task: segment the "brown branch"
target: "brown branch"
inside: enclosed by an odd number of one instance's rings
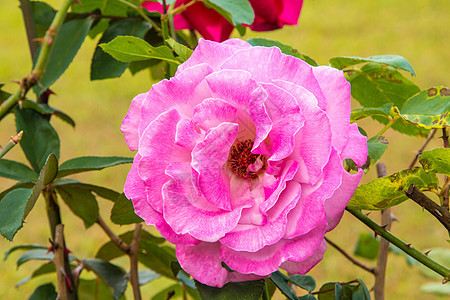
[[[436,129],[433,129],[428,136],[426,140],[422,146],[418,151],[412,162],[410,163],[409,168],[409,169],[413,168],[418,159],[420,155],[424,150],[435,134],[436,133]]]
[[[96,222],[103,230],[108,236],[115,245],[125,253],[128,254],[130,253],[130,246],[129,246],[116,235],[115,234],[109,227],[105,222],[100,215],[99,215],[96,221]]]
[[[374,268],[366,266],[366,265],[361,262],[357,260],[340,247],[336,244],[330,240],[326,237],[325,238],[326,242],[337,250],[349,260],[354,264],[363,269],[373,274],[374,274]]]
[[[437,204],[418,189],[412,183],[408,190],[404,191],[407,197],[411,199],[425,209],[430,212],[433,216],[440,221],[449,232],[450,230],[450,212],[445,208]]]
[[[130,282],[133,289],[134,300],[141,300],[141,295],[139,286],[138,269],[139,244],[141,234],[142,224],[136,224],[133,239],[130,245],[130,250],[128,254],[130,258]]]
[[[385,288],[386,270],[388,256],[389,246],[389,242],[383,238],[384,239],[380,239],[379,252],[377,262],[375,269],[375,273],[374,295],[376,300],[384,300],[385,296],[384,295]],[[385,228],[386,230],[390,231],[391,226],[392,222],[391,213],[391,208],[388,208],[381,211],[381,223]],[[385,163],[378,163],[377,166],[377,174],[379,178],[387,175]]]
[[[55,236],[53,244],[53,248],[54,254],[53,263],[54,261],[57,277],[58,299],[64,300],[68,300],[66,280],[67,276],[64,266],[64,260],[65,250],[64,252],[65,247],[64,242],[63,231],[64,225],[58,224],[55,229]]]
[[[444,184],[443,191],[443,201],[442,206],[447,209],[445,210],[448,211],[449,209],[449,190],[450,186],[447,185],[446,187]],[[445,148],[449,148],[449,137],[447,134],[445,126],[443,129],[442,127],[443,136],[442,136],[444,147]],[[449,181],[448,180],[448,178],[446,175],[444,181],[445,182]]]

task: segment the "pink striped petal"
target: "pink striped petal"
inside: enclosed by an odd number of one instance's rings
[[[323,259],[323,256],[327,248],[327,244],[325,240],[322,240],[322,241],[319,247],[314,253],[314,254],[309,257],[301,262],[297,262],[287,261],[281,264],[280,268],[284,269],[285,270],[291,274],[299,274],[304,275],[310,271],[313,267]]]
[[[131,151],[134,151],[138,149],[139,139],[140,138],[137,130],[136,129],[139,125],[141,117],[140,116],[142,103],[146,97],[147,93],[143,93],[136,96],[132,101],[128,112],[124,119],[123,118],[122,124],[120,129],[125,136],[125,141]]]
[[[200,131],[191,120],[183,119],[178,122],[176,129],[175,144],[186,149],[185,151],[192,151],[196,144],[201,141],[203,135],[198,131]]]
[[[348,140],[341,154],[342,159],[350,158],[354,161],[357,166],[363,166],[367,159],[367,138],[359,132],[358,127],[356,123],[351,123],[348,129]]]
[[[219,99],[209,98],[211,99],[206,99],[201,103],[194,107],[193,114],[192,122],[197,125],[201,128],[206,131],[213,127],[215,127],[224,122],[236,122],[237,109],[233,106],[225,101]]]

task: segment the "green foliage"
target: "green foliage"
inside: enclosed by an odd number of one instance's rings
[[[57,298],[57,293],[53,284],[52,283],[49,283],[42,285],[35,289],[28,299],[29,300],[56,300]]]
[[[47,249],[47,247],[41,245],[35,244],[23,244],[25,245],[21,245],[15,246],[7,250],[4,255],[4,260],[6,260],[9,256],[11,254],[16,251],[21,250],[41,249]]]
[[[82,183],[72,179],[65,178],[57,180],[52,184],[55,186],[60,186],[77,189],[86,190],[92,192],[93,192],[97,195],[105,199],[115,202],[119,196],[120,194],[117,192],[113,190],[103,187],[95,185]]]
[[[313,66],[318,66],[317,61],[316,63],[313,59],[306,55],[302,54],[296,49],[288,45],[281,43],[281,42],[268,39],[264,38],[250,38],[246,41],[253,46],[274,47],[274,46],[279,48],[280,49],[282,53],[296,57],[303,60],[309,64]]]
[[[139,285],[141,286],[151,282],[152,281],[160,277],[161,276],[149,270],[139,270],[138,273]]]
[[[91,26],[94,19],[91,16],[84,19],[78,19],[72,20],[62,25],[59,33],[56,37],[51,48],[45,72],[39,82],[40,83],[34,87],[35,94],[39,95],[54,83],[64,72],[70,64],[81,46]]]
[[[191,56],[193,51],[189,48],[181,44],[176,42],[174,39],[170,38],[165,42],[167,42],[177,55],[179,56],[178,59],[181,63],[185,61]]]
[[[277,287],[288,299],[293,300],[297,300],[298,298],[294,292],[292,290],[289,285],[289,278],[285,275],[279,271],[277,271],[271,274],[270,278],[271,280]]]
[[[423,168],[414,168],[412,169],[404,170],[386,177],[378,178],[373,180],[367,184],[360,185],[356,190],[348,205],[349,208],[361,210],[361,209],[370,210],[380,210],[397,205],[408,199],[403,191],[409,188],[412,183],[420,190],[425,191],[436,190],[438,187],[438,181],[436,175],[433,173],[427,174]]]
[[[105,168],[127,163],[132,163],[133,158],[111,156],[113,157],[105,157],[88,156],[84,157],[80,157],[69,160],[63,163],[59,166],[59,170],[57,176],[59,178],[78,173],[97,170],[101,170]]]
[[[56,12],[50,5],[44,2],[38,1],[31,1],[31,6],[34,24],[35,24],[36,32],[37,37],[41,37],[44,36],[45,32],[50,26],[51,23],[55,16]]]
[[[371,300],[370,294],[367,288],[363,282],[359,279],[357,279],[358,284],[354,284],[334,282],[327,283],[322,286],[319,291],[318,298],[320,300],[332,300],[336,299],[347,300]]]
[[[85,279],[80,279],[78,287],[78,295],[79,299],[88,300],[110,300],[113,298],[113,294],[110,288],[102,280],[96,279],[87,280]],[[118,299],[125,300],[125,294]]]
[[[0,159],[0,176],[11,179],[21,181],[36,181],[38,177],[37,173],[36,173],[27,166],[19,162],[9,160],[5,159]]]
[[[126,198],[124,194],[121,194],[117,199],[111,211],[111,221],[116,224],[121,225],[139,223],[143,221],[140,217],[135,214],[133,205],[131,201]]]
[[[437,148],[432,150],[423,152],[420,156],[419,162],[421,163],[423,167],[426,172],[432,172],[436,173],[443,174],[450,176],[450,149],[446,148]]]
[[[422,91],[407,100],[400,109],[399,114],[406,121],[416,126],[428,129],[435,128],[443,128],[450,125],[450,92],[447,88],[441,87],[435,87]]]
[[[114,299],[119,299],[124,293],[127,287],[127,276],[125,272],[121,268],[116,265],[99,259],[85,259],[81,260],[88,270],[92,271],[108,285],[114,289],[113,296]]]
[[[105,79],[110,78],[120,77],[129,65],[129,63],[121,62],[116,60],[108,54],[103,51],[98,45],[109,42],[118,36],[126,35],[129,36],[133,36],[143,38],[149,29],[149,24],[145,21],[137,19],[138,20],[121,20],[113,23],[106,29],[98,43],[91,63],[91,72],[90,76],[91,80]]]
[[[231,15],[232,23],[236,25],[239,24],[245,24],[249,25],[253,23],[255,16],[253,9],[248,1],[249,0],[208,0],[207,3],[213,4],[213,8],[223,15],[222,9]],[[226,14],[224,18],[227,18]]]
[[[57,117],[74,127],[75,127],[75,122],[70,116],[63,112],[55,108],[43,103],[38,103],[34,101],[28,100],[23,100],[22,103],[22,108],[30,108],[43,115],[52,115]]]
[[[234,299],[253,300],[258,300],[261,296],[264,291],[265,287],[265,279],[260,280],[240,282],[232,282],[228,283],[221,288],[218,288],[205,285],[197,281],[195,281],[196,286],[201,299],[208,300],[230,300]]]
[[[369,259],[373,260],[377,258],[379,250],[379,241],[371,234],[365,233],[361,233],[359,236],[358,240],[353,253],[358,256]]]
[[[384,64],[395,68],[404,70],[409,72],[413,75],[416,75],[412,67],[408,61],[404,57],[396,55],[376,55],[378,56],[373,56],[366,58],[357,57],[353,56],[335,57],[330,59],[330,64],[331,66],[341,70],[351,66],[357,65],[358,64],[371,62]]]
[[[49,252],[48,250],[44,249],[34,249],[29,251],[28,251],[21,255],[17,261],[16,265],[18,269],[22,264],[23,264],[31,260],[43,260],[50,261],[54,256],[53,252]]]
[[[356,109],[352,110],[350,120],[353,123],[361,119],[372,116],[381,116],[387,118],[391,117],[390,116],[390,111],[393,105],[392,103],[388,103],[380,107],[365,107],[360,109]]]
[[[48,156],[53,153],[57,159],[59,158],[60,146],[60,141],[58,135],[54,129],[44,117],[33,110],[29,109],[20,109],[16,107],[15,111],[17,132],[23,131],[24,133],[20,144],[27,158],[35,172],[40,172]]]
[[[383,136],[378,136],[378,135],[371,138],[367,141],[368,151],[368,157],[370,160],[370,165],[372,165],[376,163],[381,157],[387,149],[388,147],[388,143],[387,139]]]
[[[171,262],[176,260],[175,250],[173,248],[166,246],[159,246],[155,244],[149,243],[141,243],[141,252],[139,255],[139,261],[147,267],[152,270],[161,275],[174,279],[176,278],[173,274],[171,267]]]
[[[450,295],[450,285],[446,284],[442,284],[441,282],[437,283],[430,283],[422,285],[420,289],[423,292],[431,293],[441,295]]]
[[[152,59],[158,59],[166,61],[177,64],[181,64],[175,58],[170,48],[165,46],[154,47],[148,43],[144,40],[136,37],[130,36],[119,36],[114,39],[108,43],[99,45],[104,51],[108,53],[112,56],[117,60],[123,62],[131,62],[147,60]]]
[[[64,186],[57,186],[56,190],[70,209],[74,214],[82,219],[86,228],[88,228],[93,225],[96,221],[99,215],[99,209],[96,198],[90,191],[74,187]]]
[[[55,272],[55,266],[53,262],[49,262],[41,265],[38,269],[34,270],[30,277],[28,276],[20,281],[16,283],[16,287],[23,285],[32,279],[41,275],[43,275]]]
[[[315,281],[313,277],[308,275],[292,275],[288,277],[288,280],[301,288],[308,291],[308,292],[312,292],[315,289],[316,285]]]

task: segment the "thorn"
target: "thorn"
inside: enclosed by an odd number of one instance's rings
[[[393,221],[399,222],[399,221],[396,216],[395,216],[392,212],[390,216],[391,218],[391,222],[395,222]]]
[[[40,38],[34,38],[33,40],[34,42],[38,42],[39,44],[43,45],[44,41],[44,38],[42,37]]]
[[[389,224],[387,224],[380,227],[385,230],[386,230],[386,229],[388,225]]]
[[[410,249],[412,248],[410,242],[409,244],[406,244],[404,245]]]
[[[368,216],[372,213],[370,211],[366,213],[365,212],[366,216]]]
[[[445,277],[442,281],[442,284],[446,284],[448,281]]]
[[[432,250],[428,250],[428,251],[424,253],[427,257],[428,255],[431,251]]]
[[[376,230],[374,230],[374,235],[375,239],[378,235],[381,235],[379,234],[381,233]]]

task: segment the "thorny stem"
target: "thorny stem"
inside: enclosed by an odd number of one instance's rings
[[[374,295],[376,300],[384,300],[385,296],[385,289],[386,269],[388,256],[389,246],[389,242],[385,239],[381,239],[380,241],[378,258],[377,260],[377,264],[375,268],[375,274]],[[385,229],[389,231],[391,227],[392,222],[391,213],[391,208],[388,208],[381,211],[381,222]],[[377,166],[377,173],[379,178],[387,175],[385,163],[378,163]]]
[[[68,300],[66,280],[66,274],[64,266],[64,259],[65,251],[63,231],[64,225],[62,224],[57,224],[55,230],[55,236],[53,244],[54,254],[53,262],[54,262],[57,278],[57,283],[59,299],[64,300]]]
[[[378,136],[380,136],[385,132],[397,121],[399,117],[392,117],[394,118],[390,118],[388,123],[386,125],[377,135]]]
[[[141,295],[139,286],[138,269],[139,244],[141,234],[142,224],[136,224],[133,239],[130,245],[130,250],[128,254],[130,258],[130,282],[133,290],[134,300],[141,300]]]
[[[152,25],[152,26],[156,31],[160,33],[161,32],[161,28],[145,13],[144,8],[136,5],[128,1],[124,0],[116,0],[119,2],[126,5],[135,10],[139,13],[142,18]]]
[[[161,19],[162,33],[164,41],[166,41],[167,40],[169,36],[168,31],[168,21],[167,8],[166,1],[164,0],[162,0],[163,12],[161,15]]]
[[[358,210],[347,208],[345,209],[348,211],[376,233],[384,238],[407,254],[415,259],[430,269],[443,276],[446,282],[450,279],[450,270],[431,259],[429,257],[417,250],[409,244],[404,242],[394,235],[379,225],[371,219],[365,214]]]
[[[412,162],[410,164],[408,168],[410,169],[413,168],[419,157],[419,156],[424,150],[435,134],[437,130],[435,129],[433,129],[428,136],[426,140],[422,146],[418,151]]]
[[[130,251],[130,246],[129,246],[116,235],[115,234],[108,226],[100,215],[99,215],[96,221],[96,222],[103,230],[117,247],[125,253],[128,254]]]
[[[36,63],[32,71],[27,77],[23,79],[18,90],[4,101],[0,106],[0,120],[22,99],[24,99],[26,94],[30,88],[38,83],[42,75],[45,71],[45,69],[51,48],[52,48],[53,42],[58,32],[61,27],[66,16],[67,12],[73,1],[74,0],[64,0],[60,10],[58,10],[51,24],[44,37],[41,49]]]
[[[366,265],[361,262],[357,260],[349,254],[343,249],[333,242],[326,237],[325,238],[326,242],[340,252],[340,253],[354,264],[359,267],[366,271],[371,273],[374,274],[374,268],[366,266]]]
[[[445,176],[445,180],[444,178],[445,183],[442,189],[441,194],[443,199],[442,204],[443,207],[446,208],[447,212],[449,209],[449,191],[450,187],[448,185],[449,176]],[[445,126],[442,130],[443,136],[442,136],[444,147],[445,148],[449,148],[449,137],[447,134]]]
[[[23,131],[21,131],[15,136],[10,138],[9,142],[2,148],[0,150],[0,159],[16,145],[19,143],[23,135]]]

